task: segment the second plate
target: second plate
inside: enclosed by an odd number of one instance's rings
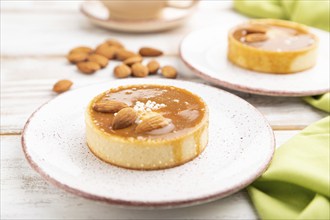
[[[214,84],[235,90],[256,94],[272,96],[303,96],[316,95],[328,92],[330,87],[329,82],[329,33],[314,28],[310,30],[319,37],[320,41],[317,64],[312,68],[302,72],[291,74],[268,74],[255,72],[250,70],[244,69],[232,64],[227,58],[227,36],[233,22],[219,26],[206,28],[192,32],[185,37],[180,46],[180,56],[184,63],[198,76]]]

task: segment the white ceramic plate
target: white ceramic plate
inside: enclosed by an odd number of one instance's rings
[[[124,32],[138,33],[153,32],[162,31],[174,28],[184,23],[189,17],[193,11],[197,7],[193,7],[189,9],[165,8],[159,18],[152,19],[148,20],[136,21],[125,20],[113,19],[111,15],[105,6],[99,1],[84,1],[81,6],[81,12],[94,24],[101,27],[112,30]]]
[[[324,31],[313,28],[310,30],[320,38],[319,54],[316,66],[308,70],[302,72],[291,74],[264,74],[241,68],[232,64],[227,58],[227,35],[230,28],[242,22],[240,18],[238,23],[234,24],[230,21],[217,26],[202,29],[192,32],[185,37],[180,46],[180,56],[184,63],[198,76],[214,84],[235,90],[257,94],[273,96],[304,96],[321,94],[329,91],[330,84],[329,83],[329,33]]]
[[[46,103],[32,115],[25,126],[22,138],[23,150],[31,166],[47,180],[60,188],[86,198],[107,202],[115,205],[141,207],[168,207],[185,206],[206,202],[227,196],[247,186],[264,172],[271,160],[274,150],[274,138],[272,130],[262,115],[250,104],[238,97],[227,92],[205,85],[175,80],[157,79],[153,80],[139,79],[130,79],[128,80],[118,80],[91,86],[67,92]],[[89,101],[95,96],[112,87],[139,83],[171,85],[187,89],[201,96],[206,102],[210,110],[209,143],[204,152],[197,158],[183,165],[173,168],[155,171],[135,171],[117,167],[106,163],[100,160],[91,153],[85,143],[84,111]]]

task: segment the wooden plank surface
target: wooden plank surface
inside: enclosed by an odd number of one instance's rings
[[[191,71],[185,67],[178,57],[178,47],[183,37],[190,31],[212,25],[234,25],[247,18],[241,16],[233,15],[230,1],[202,1],[198,9],[184,26],[167,32],[140,35],[112,32],[92,26],[79,11],[80,1],[1,1],[1,122],[0,126],[1,158],[1,219],[142,219],[256,219],[257,216],[244,190],[224,199],[194,207],[170,210],[136,210],[113,207],[106,204],[91,201],[69,194],[50,185],[31,169],[24,157],[20,143],[20,134],[26,120],[32,112],[45,102],[56,96],[51,90],[52,86],[58,79],[67,78],[74,81],[73,90],[94,83],[115,80],[112,76],[112,70],[117,63],[111,61],[109,67],[91,76],[83,75],[77,72],[74,66],[68,64],[64,57],[67,51],[73,47],[81,45],[95,46],[108,38],[116,38],[124,42],[129,49],[136,50],[142,46],[154,46],[162,49],[166,55],[158,59],[163,64],[169,64],[175,66],[180,72],[179,79],[203,83],[207,83],[195,77]],[[230,91],[251,103],[266,117],[275,131],[276,141],[278,146],[290,138],[300,130],[313,122],[323,118],[326,114],[311,107],[303,102],[300,98],[268,97]]]
[[[118,32],[110,32],[107,30],[99,28],[91,24],[79,11],[79,4],[67,3],[63,1],[58,4],[65,9],[60,12],[59,6],[53,10],[51,4],[28,4],[28,8],[24,9],[24,7],[17,4],[19,9],[15,10],[15,3],[11,4],[7,3],[2,11],[1,21],[2,27],[5,31],[2,35],[1,49],[3,57],[11,57],[24,56],[28,57],[37,55],[50,56],[63,55],[74,46],[82,44],[84,45],[95,46],[101,42],[108,38],[117,38],[123,41],[127,47],[132,50],[136,50],[142,45],[147,45],[156,46],[161,49],[167,54],[177,54],[178,50],[178,46],[185,35],[195,29],[213,25],[222,25],[230,23],[234,24],[247,19],[242,16],[233,15],[230,10],[224,10],[230,8],[231,4],[220,4],[216,2],[211,4],[202,4],[185,25],[170,31],[147,34],[125,34]]]
[[[23,127],[27,119],[37,108],[48,100],[56,96],[51,90],[53,84],[60,78],[72,78],[58,73],[63,77],[59,77],[41,80],[33,80],[7,81],[1,86],[1,96],[2,102],[1,114],[3,118],[1,121],[1,134],[14,133],[19,133]],[[318,110],[314,109],[305,103],[299,98],[268,97],[235,92],[238,95],[253,105],[264,115],[275,130],[292,130],[301,129],[325,116],[326,114]],[[97,73],[100,77],[95,76],[94,78],[82,76],[81,79],[74,79],[75,86],[71,89],[79,88],[85,85],[100,82],[109,81],[109,87],[111,84],[109,73],[104,77],[103,73]],[[200,81],[193,78],[189,81]],[[73,74],[80,74],[74,72]]]

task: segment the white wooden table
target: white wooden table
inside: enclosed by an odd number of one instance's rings
[[[56,95],[51,90],[53,84],[59,79],[68,78],[74,81],[73,89],[89,84],[113,79],[112,70],[116,63],[112,61],[109,67],[91,76],[79,74],[74,67],[66,62],[65,55],[69,49],[79,45],[85,45],[94,46],[108,38],[116,38],[120,40],[129,48],[136,50],[143,45],[159,47],[166,54],[158,60],[162,63],[174,65],[180,72],[180,79],[200,82],[204,82],[196,77],[182,64],[178,57],[178,46],[183,36],[193,30],[210,25],[220,25],[231,20],[232,9],[230,1],[220,2],[203,1],[199,6],[198,10],[185,26],[164,33],[137,35],[112,32],[98,28],[89,23],[79,11],[80,1],[1,1],[1,219],[130,219],[256,219],[257,215],[247,195],[244,190],[224,199],[200,206],[170,210],[137,210],[117,208],[101,203],[84,199],[65,192],[50,185],[46,182],[30,167],[25,159],[21,148],[20,137],[23,126],[30,114],[39,106]],[[265,115],[275,132],[277,147],[310,124],[326,115],[322,112],[317,110],[304,103],[300,98],[285,98],[269,97],[233,92],[252,104]]]

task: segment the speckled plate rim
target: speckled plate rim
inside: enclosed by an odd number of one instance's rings
[[[181,41],[179,45],[179,56],[180,58],[187,67],[197,76],[215,85],[222,86],[222,87],[238,91],[255,94],[259,95],[272,96],[296,97],[300,97],[318,95],[329,92],[329,89],[314,90],[310,90],[302,92],[295,92],[282,90],[280,91],[275,91],[256,88],[236,84],[213,77],[206,73],[201,71],[194,67],[185,59],[182,51],[182,47],[183,43],[187,37],[191,34],[195,32],[196,31],[191,31],[193,32],[188,33]],[[264,73],[259,73],[262,74],[266,74]]]
[[[271,149],[270,153],[265,161],[265,163],[256,170],[255,174],[251,176],[247,179],[233,186],[229,189],[225,190],[201,197],[193,199],[176,200],[165,202],[145,202],[126,200],[116,199],[109,197],[95,195],[70,186],[55,179],[48,174],[32,159],[27,150],[27,145],[25,138],[26,131],[29,129],[29,125],[40,109],[41,109],[46,105],[59,97],[66,95],[68,93],[75,92],[85,88],[99,84],[106,83],[103,82],[76,89],[72,91],[68,91],[48,101],[35,110],[28,119],[22,131],[21,142],[23,152],[30,166],[48,182],[53,185],[65,191],[84,198],[101,202],[104,202],[115,206],[127,208],[150,209],[165,209],[185,207],[201,204],[209,202],[226,197],[244,188],[249,185],[263,173],[269,166],[274,154],[275,148],[275,138],[273,130],[266,119],[258,110],[245,100],[235,95],[223,90],[206,85],[202,85],[212,89],[219,90],[227,95],[247,104],[258,114],[263,121],[268,133],[271,143],[268,147]],[[132,84],[132,82],[128,80],[122,80],[122,85],[128,84]],[[179,80],[175,80],[184,83],[189,83],[195,85],[199,85],[199,83],[190,82]],[[143,83],[141,80],[137,80],[136,84]],[[169,82],[172,80],[166,79],[161,80]],[[150,83],[154,80],[148,80]],[[159,82],[155,82],[160,84]]]

